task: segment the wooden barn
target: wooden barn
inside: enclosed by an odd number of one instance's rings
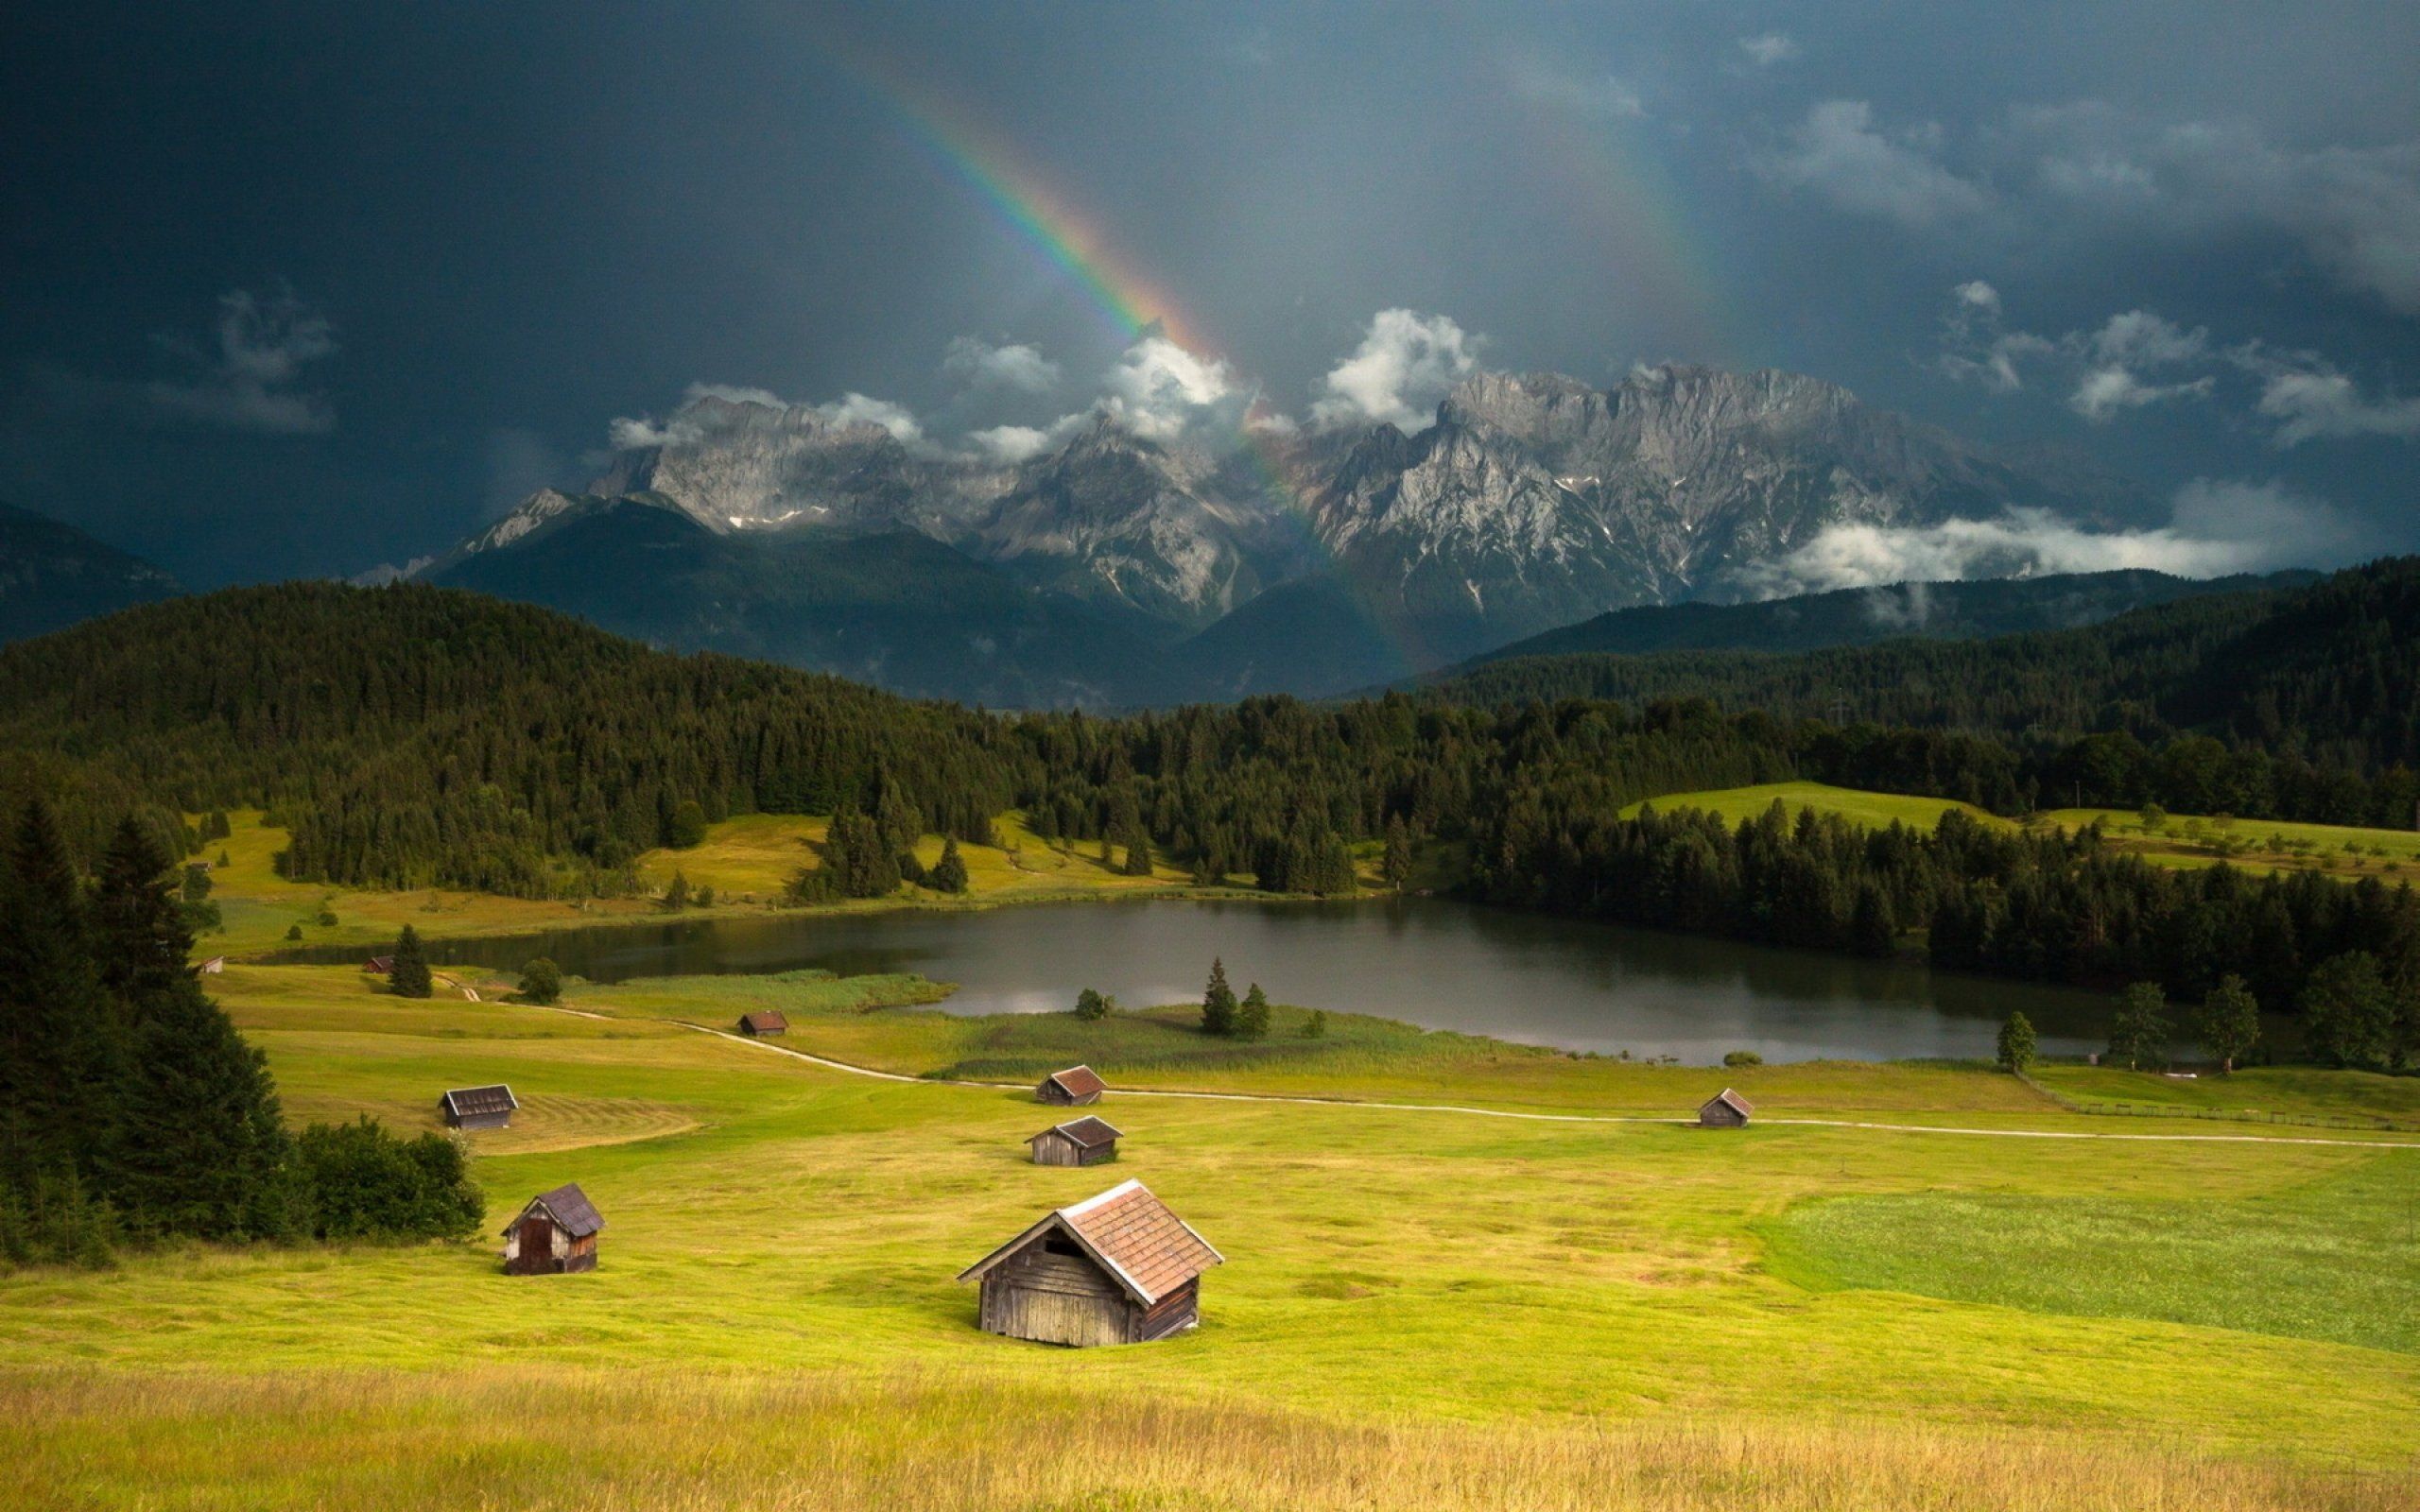
[[[441,1096],[441,1114],[447,1126],[463,1129],[506,1128],[519,1104],[508,1085],[496,1085],[450,1090]]]
[[[1199,1278],[1209,1266],[1223,1263],[1223,1257],[1138,1182],[1130,1180],[1074,1206],[1056,1210],[959,1275],[959,1281],[980,1281],[979,1322],[984,1331],[1039,1342],[1082,1347],[1149,1342],[1192,1328],[1199,1323]]]
[[[597,1262],[597,1237],[605,1222],[577,1183],[563,1185],[532,1198],[505,1229],[504,1270],[510,1275],[563,1274],[594,1270]]]
[[[1042,1131],[1028,1140],[1033,1163],[1057,1166],[1088,1166],[1115,1160],[1121,1131],[1097,1116],[1088,1116]]]
[[[786,1016],[780,1012],[769,1010],[746,1013],[740,1016],[738,1026],[741,1033],[750,1037],[767,1037],[786,1034],[788,1026]]]
[[[378,955],[368,958],[363,968],[364,971],[373,974],[390,974],[394,957],[390,955]]]
[[[192,967],[196,975],[223,974],[227,958],[223,955],[217,955],[204,960]]]
[[[1088,1106],[1098,1102],[1106,1088],[1105,1082],[1087,1066],[1080,1065],[1051,1074],[1037,1087],[1037,1100],[1057,1106]]]
[[[1753,1110],[1752,1105],[1733,1090],[1727,1088],[1700,1107],[1699,1125],[1709,1127],[1742,1127],[1749,1123]]]

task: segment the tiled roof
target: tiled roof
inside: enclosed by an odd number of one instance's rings
[[[1083,1149],[1091,1149],[1111,1143],[1120,1137],[1121,1131],[1098,1117],[1087,1117],[1056,1125],[1046,1133],[1062,1133]]]
[[[1210,1266],[1223,1263],[1223,1257],[1137,1181],[1130,1180],[1082,1202],[1052,1212],[959,1275],[959,1281],[974,1280],[1021,1250],[1045,1230],[1057,1227],[1070,1234],[1125,1289],[1146,1306],[1151,1305]]]
[[[1726,1104],[1744,1118],[1752,1115],[1753,1108],[1749,1101],[1727,1087],[1704,1106],[1709,1107],[1716,1103]]]
[[[444,1094],[443,1100],[458,1116],[473,1116],[499,1112],[509,1112],[517,1108],[517,1101],[508,1086],[500,1085],[451,1090]]]
[[[1047,1079],[1055,1083],[1071,1096],[1081,1096],[1101,1092],[1106,1090],[1106,1083],[1087,1066],[1080,1065],[1051,1074]]]
[[[582,1238],[599,1232],[606,1223],[577,1183],[568,1183],[536,1196],[521,1211],[525,1216],[531,1207],[544,1207],[557,1226],[575,1238]],[[518,1215],[502,1232],[510,1234],[521,1220]]]

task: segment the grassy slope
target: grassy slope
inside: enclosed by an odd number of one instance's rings
[[[2255,872],[2316,869],[2345,876],[2367,875],[2420,881],[2420,832],[2242,819],[2224,826],[2195,816],[2170,816],[2158,832],[2147,832],[2132,812],[2102,809],[2064,809],[2045,812],[2047,820],[2071,830],[2099,820],[2110,846],[2140,853],[2157,865],[2190,868],[2215,865],[2222,856],[2216,839],[2225,833],[2235,842],[2230,859],[2238,868]],[[1695,807],[1735,822],[1762,814],[1778,798],[1791,813],[1807,807],[1878,828],[1895,820],[1928,831],[1948,809],[1960,809],[1988,825],[2006,825],[2011,821],[1950,800],[1861,791],[1803,781],[1667,796],[1651,800],[1661,813]],[[1633,804],[1623,812],[1634,816],[1642,805]]]
[[[214,870],[214,894],[226,926],[198,942],[199,954],[262,953],[285,946],[288,926],[300,924],[305,944],[389,945],[406,922],[429,935],[498,935],[627,922],[661,916],[649,898],[553,902],[431,889],[403,893],[349,890],[287,881],[275,874],[274,857],[287,843],[285,830],[262,825],[257,810],[231,813],[232,838],[207,846],[197,859],[213,861],[224,851],[230,865]],[[1071,846],[1036,840],[1012,812],[994,820],[998,846],[961,846],[971,880],[968,893],[956,899],[904,886],[898,899],[852,901],[828,910],[855,912],[893,906],[957,907],[1106,896],[1174,895],[1219,896],[1235,890],[1194,888],[1184,869],[1159,864],[1149,878],[1125,876],[1099,859],[1098,845]],[[798,867],[821,865],[814,848],[828,832],[829,816],[746,816],[712,826],[705,843],[690,850],[650,850],[637,864],[644,882],[659,890],[679,870],[693,886],[714,886],[718,906],[690,916],[758,914],[773,903]],[[928,834],[915,848],[928,867],[942,855],[942,837]],[[315,919],[323,906],[337,915],[337,925],[322,928]]]
[[[499,1211],[556,1181],[579,1179],[610,1219],[596,1276],[540,1283],[500,1277],[488,1246],[183,1255],[138,1260],[112,1276],[21,1275],[0,1280],[0,1355],[17,1368],[97,1367],[97,1384],[0,1379],[45,1420],[79,1390],[97,1393],[84,1430],[0,1429],[12,1459],[84,1444],[77,1473],[107,1502],[131,1500],[160,1453],[203,1462],[196,1436],[241,1420],[252,1478],[292,1456],[329,1479],[249,1483],[216,1504],[305,1503],[331,1486],[360,1486],[346,1443],[391,1459],[395,1438],[456,1416],[472,1372],[621,1370],[616,1389],[664,1393],[666,1422],[711,1421],[715,1390],[761,1391],[821,1371],[844,1393],[876,1392],[904,1369],[967,1393],[960,1435],[1037,1393],[1098,1391],[1172,1405],[1158,1433],[1244,1398],[1278,1402],[1331,1425],[1461,1419],[1500,1450],[1530,1422],[1582,1419],[1657,1432],[1737,1420],[1765,1455],[1809,1418],[1862,1434],[1864,1464],[1918,1421],[1930,1433],[2057,1434],[2122,1450],[2140,1438],[2200,1452],[2342,1455],[2383,1468],[2420,1452],[2420,1356],[2293,1335],[2293,1318],[2263,1317],[2269,1332],[2091,1314],[2108,1254],[2104,1218],[2071,1227],[2083,1245],[2026,1309],[1910,1297],[1951,1282],[1893,1271],[1889,1290],[1810,1290],[1770,1269],[1761,1228],[1806,1199],[1956,1195],[2032,1207],[2034,1224],[2112,1199],[2222,1220],[2212,1199],[2274,1198],[2335,1226],[2342,1205],[2420,1158],[2339,1146],[2030,1141],[1774,1125],[1724,1135],[1668,1125],[1545,1123],[1374,1109],[1113,1097],[1106,1110],[1130,1135],[1115,1173],[1032,1168],[1019,1143],[1050,1116],[1016,1092],[870,1081],[664,1022],[450,1001],[401,1005],[340,970],[235,968],[219,988],[270,1058],[294,1113],[325,1116],[364,1109],[424,1119],[439,1088],[498,1077],[548,1103],[509,1137],[475,1136],[478,1173]],[[1083,1196],[1115,1177],[1141,1177],[1226,1250],[1199,1333],[1151,1349],[1061,1353],[980,1335],[953,1272],[1046,1207]],[[1972,1093],[1971,1123],[2010,1083],[1950,1070],[1772,1067],[1759,1096],[1886,1107],[1898,1080],[1936,1102]],[[377,1402],[320,1432],[313,1416],[253,1418],[244,1394],[332,1367],[334,1400]],[[2308,1228],[2246,1228],[2229,1255],[2250,1284],[2291,1282]],[[682,1134],[579,1145],[570,1111],[639,1105],[695,1127]],[[1653,1070],[1545,1057],[1570,1094],[1618,1107]],[[572,1432],[558,1404],[493,1456],[514,1468]],[[113,1393],[111,1383],[165,1370],[199,1378],[198,1391]],[[941,1033],[936,1015],[835,1008],[815,1011]],[[1436,1093],[1473,1090],[1481,1070],[1412,1067]],[[1868,1250],[1903,1250],[1903,1231],[1878,1220],[1858,1230]],[[868,1408],[850,1439],[898,1430]],[[1365,1090],[1349,1070],[1329,1090]]]

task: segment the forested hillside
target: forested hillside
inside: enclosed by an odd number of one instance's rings
[[[2027,638],[2169,715],[2138,723],[2225,730],[2146,743],[2127,730],[2063,738],[2025,722],[2017,735],[1722,713],[1703,698],[1463,705],[1401,695],[1327,706],[1273,697],[1105,721],[1078,713],[1004,716],[900,698],[829,678],[717,657],[660,654],[545,611],[449,590],[301,585],[236,591],[140,610],[0,654],[0,785],[47,791],[88,858],[106,823],[139,799],[164,830],[204,809],[265,804],[292,828],[287,875],[361,886],[456,885],[536,897],[628,890],[633,857],[731,813],[831,813],[852,860],[933,831],[983,840],[995,815],[1019,807],[1037,835],[1138,841],[1206,882],[1244,875],[1270,890],[1333,892],[1353,886],[1347,845],[1385,837],[1391,854],[1450,841],[1468,856],[1467,887],[1505,903],[1632,919],[1826,948],[1868,949],[1930,928],[1935,955],[1985,969],[2078,981],[2144,971],[2188,991],[2257,940],[2264,985],[2297,993],[2308,969],[2378,934],[2379,909],[2334,883],[2247,885],[2174,877],[2098,851],[2092,839],[2023,845],[1894,832],[1878,852],[1821,829],[1768,840],[1618,814],[1642,798],[1796,778],[1959,799],[2012,816],[2057,801],[2281,818],[2410,823],[2420,778],[2380,756],[2411,749],[2413,563],[2363,570],[2293,596],[2250,625],[2220,599],[2172,607],[2184,625],[2135,616],[2084,644]],[[1939,648],[2014,674],[2026,655],[1994,644]],[[2420,950],[2395,945],[2389,965],[2420,973]],[[2219,672],[2231,666],[2252,696],[2230,697]]]
[[[2327,766],[2372,773],[2420,763],[2420,558],[2396,558],[2341,573],[2303,589],[2189,599],[2137,610],[2091,627],[1965,642],[1904,641],[1789,655],[1734,652],[1523,658],[1495,662],[1429,687],[1442,701],[1481,703],[1578,697],[1640,701],[1677,695],[1708,696],[1728,709],[1760,709],[1776,715],[1993,731],[2028,740],[2121,730],[2152,743],[2194,732]],[[2409,808],[2380,821],[2410,823]]]

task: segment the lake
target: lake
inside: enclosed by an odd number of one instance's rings
[[[533,955],[548,955],[569,973],[606,983],[640,976],[824,968],[838,973],[913,972],[959,986],[942,1008],[961,1014],[1065,1010],[1088,985],[1132,1007],[1199,999],[1213,956],[1222,957],[1238,994],[1256,980],[1273,1000],[1578,1050],[1715,1063],[1729,1050],[1753,1050],[1768,1059],[1989,1057],[2006,1013],[2021,1007],[2037,1027],[2044,1055],[2077,1055],[2104,1046],[2107,999],[2080,991],[1931,971],[1920,964],[1873,962],[1492,908],[1448,899],[1408,899],[1384,902],[1143,902],[1015,905],[985,911],[903,911],[854,916],[779,915],[574,929],[531,936],[431,941],[432,961],[514,971]],[[284,959],[347,960],[352,953],[313,950]]]

